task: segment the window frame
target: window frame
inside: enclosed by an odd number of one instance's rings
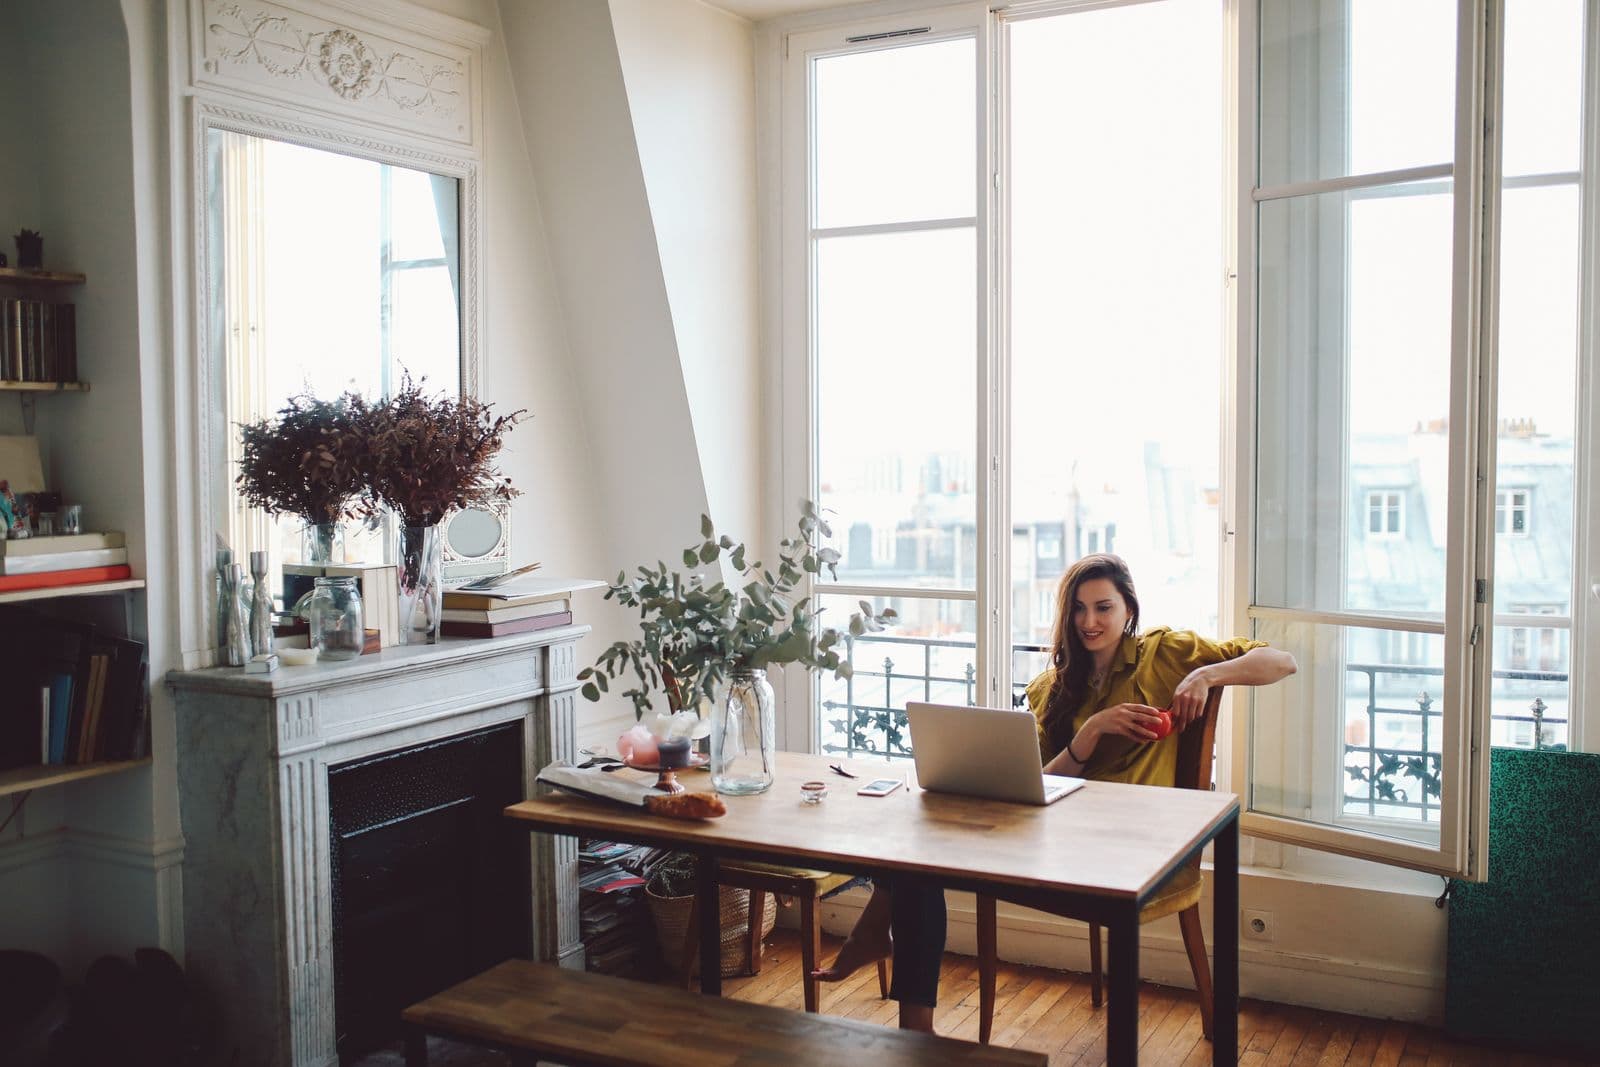
[[[1487,778],[1493,659],[1492,589],[1496,494],[1476,489],[1476,472],[1495,470],[1499,148],[1484,132],[1499,120],[1500,0],[1457,0],[1457,102],[1452,163],[1403,176],[1453,179],[1450,413],[1473,432],[1454,435],[1450,443],[1449,526],[1457,550],[1447,568],[1444,618],[1369,619],[1446,639],[1445,681],[1459,703],[1443,772],[1458,784],[1436,848],[1247,812],[1243,828],[1272,854],[1284,843],[1449,875],[1480,877],[1486,872]],[[768,202],[776,211],[776,342],[783,355],[773,376],[785,425],[775,464],[785,500],[810,491],[815,424],[809,339],[806,134],[808,93],[793,90],[813,42],[832,41],[833,55],[846,50],[844,37],[919,26],[978,39],[980,280],[990,298],[980,303],[978,457],[994,460],[979,482],[978,701],[996,706],[1009,697],[1010,605],[1009,540],[999,520],[1008,514],[1006,467],[1008,398],[998,384],[1008,380],[1005,268],[997,246],[1007,220],[1003,171],[1007,114],[1003,90],[1005,21],[1100,5],[1103,0],[1053,0],[982,7],[968,3],[928,9],[896,3],[893,14],[830,24],[831,12],[796,19],[771,31],[777,90],[772,112],[782,120],[778,152],[768,154],[781,176]],[[1256,0],[1221,0],[1230,26],[1225,38],[1225,207],[1223,427],[1219,520],[1219,616],[1224,628],[1247,635],[1267,613],[1253,608],[1257,312],[1256,187],[1259,17]],[[1582,417],[1577,420],[1572,628],[1581,634],[1600,622],[1600,585],[1584,575],[1600,575],[1600,510],[1600,463],[1584,464],[1600,445],[1600,375],[1592,364],[1600,334],[1600,107],[1584,112],[1578,387]],[[1231,690],[1218,737],[1218,784],[1248,796],[1250,694]],[[1570,640],[1573,747],[1600,748],[1600,716],[1582,716],[1584,691],[1600,692],[1600,654],[1584,655],[1586,641]],[[815,748],[814,681],[797,673],[784,681],[782,735],[788,748]],[[1589,17],[1585,27],[1585,98],[1600,98],[1600,18]],[[1402,497],[1400,532],[1409,526]],[[1353,612],[1336,621],[1360,625]]]
[[[1366,504],[1365,508],[1366,520],[1364,531],[1367,540],[1400,540],[1406,536],[1406,491],[1399,488],[1379,488],[1365,490]],[[1393,530],[1387,528],[1391,513],[1395,521]],[[1372,522],[1375,517],[1379,520],[1379,530],[1372,529]]]
[[[815,169],[811,155],[814,94],[810,70],[817,59],[955,39],[974,39],[975,149],[975,335],[976,463],[992,454],[998,417],[991,400],[1002,391],[992,386],[993,306],[992,300],[994,199],[991,124],[992,23],[985,5],[968,3],[855,20],[781,34],[778,64],[780,124],[778,201],[780,358],[779,389],[782,426],[800,428],[783,434],[778,449],[783,500],[815,499],[817,431],[813,224]],[[833,594],[861,599],[876,596],[975,601],[979,625],[976,645],[977,701],[1001,707],[996,636],[1001,616],[1009,616],[1010,580],[998,562],[1009,557],[1006,531],[999,530],[993,466],[976,478],[977,569],[970,589],[906,589],[811,581],[807,591],[813,595]],[[820,721],[812,714],[821,686],[813,672],[795,672],[782,677],[779,734],[786,749],[814,752],[820,747]]]
[[[1499,486],[1495,493],[1495,537],[1524,538],[1530,536],[1533,512],[1533,492],[1531,488],[1522,486]],[[1523,519],[1522,529],[1516,529],[1514,520],[1519,511]],[[1521,497],[1521,504],[1517,503],[1517,497]]]

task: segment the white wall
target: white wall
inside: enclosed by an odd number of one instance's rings
[[[609,9],[604,3],[581,0],[501,4],[501,25],[546,236],[577,389],[574,398],[588,427],[592,476],[586,486],[602,516],[591,535],[611,565],[600,574],[608,579],[645,561],[678,559],[683,545],[697,536],[707,496],[674,325]],[[627,704],[613,695],[579,740],[610,743],[633,716]],[[628,616],[615,611],[593,616],[599,633],[620,638],[634,631]]]
[[[763,391],[760,382],[755,145],[754,31],[748,22],[696,0],[610,0],[611,13],[710,510],[720,530],[760,548],[756,557],[768,556],[769,533],[761,529]]]

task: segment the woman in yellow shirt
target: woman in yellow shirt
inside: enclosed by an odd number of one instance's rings
[[[1295,658],[1262,642],[1238,639],[1217,643],[1192,632],[1158,628],[1139,634],[1139,603],[1127,565],[1119,556],[1095,553],[1073,563],[1061,580],[1050,666],[1027,686],[1026,697],[1037,722],[1045,772],[1108,781],[1171,786],[1176,780],[1177,734],[1202,714],[1211,688],[1220,685],[1261,685],[1273,683],[1295,672]],[[896,891],[877,886],[833,965],[813,973],[821,980],[838,981],[860,966],[895,952],[895,983],[902,1027],[931,1030],[943,934],[943,897],[937,887],[906,883]],[[1159,736],[1163,708],[1171,715],[1172,730],[1164,737]]]
[[[1173,786],[1176,776],[1177,734],[1202,714],[1211,688],[1218,685],[1268,685],[1296,672],[1295,658],[1262,642],[1242,639],[1215,642],[1192,632],[1158,628],[1139,634],[1139,603],[1126,562],[1114,555],[1096,554],[1079,559],[1062,578],[1050,666],[1030,683],[1025,694],[1037,720],[1045,773],[1079,776],[1094,780]],[[1165,738],[1158,738],[1162,709],[1170,709],[1173,729]]]

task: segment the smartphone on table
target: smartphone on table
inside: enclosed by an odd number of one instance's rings
[[[858,791],[858,795],[869,796],[886,796],[904,784],[903,779],[893,779],[883,778],[874,780],[862,786]]]

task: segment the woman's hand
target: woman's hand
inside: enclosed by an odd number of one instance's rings
[[[1093,726],[1099,735],[1118,735],[1140,742],[1151,742],[1159,739],[1158,731],[1162,721],[1157,709],[1146,705],[1134,703],[1123,703],[1102,710],[1094,715],[1086,722],[1085,727]]]
[[[1171,704],[1176,729],[1180,731],[1186,728],[1189,724],[1203,715],[1211,687],[1203,666],[1190,672],[1180,683],[1174,692]]]

